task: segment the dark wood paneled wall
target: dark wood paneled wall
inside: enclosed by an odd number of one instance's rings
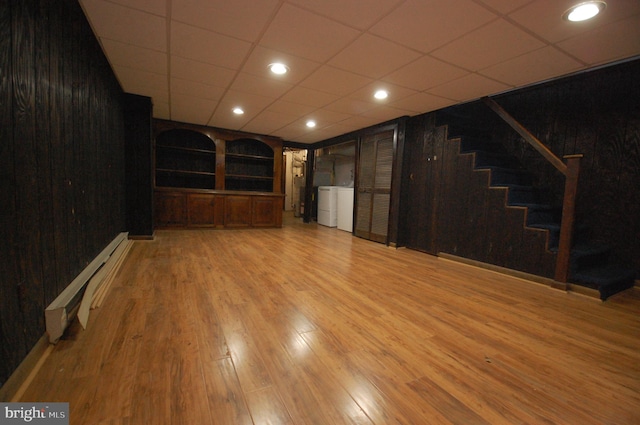
[[[153,217],[153,125],[151,98],[132,94],[124,94],[125,125],[126,155],[126,182],[127,228],[130,238],[149,239],[153,237],[154,226]]]
[[[640,126],[640,59],[499,96],[496,100],[559,156],[582,153],[584,157],[580,177],[577,210],[577,222],[589,228],[592,237],[613,247],[615,256],[640,272]],[[540,237],[527,230],[517,234],[504,234],[504,223],[512,220],[521,221],[521,217],[513,217],[515,212],[498,211],[496,206],[504,202],[499,193],[483,197],[477,173],[468,172],[470,158],[454,156],[452,142],[445,140],[441,125],[458,123],[460,119],[475,123],[475,130],[480,129],[499,141],[534,174],[538,185],[549,190],[547,203],[561,206],[564,178],[552,167],[544,163],[541,157],[509,127],[495,118],[480,101],[446,110],[415,117],[408,121],[401,202],[401,226],[400,244],[435,254],[442,251],[473,259],[545,276],[550,274],[548,258],[529,259],[517,246]],[[450,125],[449,136],[458,131]]]
[[[124,132],[121,90],[76,0],[11,0],[0,2],[0,153],[0,233],[2,252],[0,265],[0,386],[4,382],[44,332],[44,309],[119,232],[125,231],[124,162]]]

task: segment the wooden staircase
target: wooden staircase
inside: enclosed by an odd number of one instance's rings
[[[488,181],[485,190],[501,189],[505,191],[503,208],[522,216],[522,220],[505,220],[502,225],[522,226],[524,230],[522,244],[530,244],[532,251],[540,248],[540,244],[533,243],[538,237],[532,236],[531,241],[527,241],[527,234],[543,232],[545,241],[543,248],[546,252],[540,253],[530,252],[533,257],[544,257],[550,254],[557,256],[560,239],[562,206],[549,205],[542,202],[543,197],[539,188],[535,187],[532,176],[516,158],[508,154],[502,145],[486,138],[475,136],[466,136],[462,134],[455,138],[449,139],[448,143],[458,144],[458,155],[471,157],[472,168],[478,179]],[[634,285],[634,270],[617,263],[612,257],[610,247],[596,244],[589,240],[589,230],[579,225],[575,226],[570,253],[568,283],[597,290],[599,297],[603,300]],[[522,230],[516,229],[511,233],[516,233]],[[493,236],[487,231],[487,237]]]

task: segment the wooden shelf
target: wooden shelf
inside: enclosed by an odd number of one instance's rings
[[[195,171],[187,170],[165,169],[156,169],[156,172],[174,173],[183,174],[196,175],[211,176],[215,176],[215,172],[207,172]]]
[[[228,179],[252,180],[264,180],[266,181],[273,180],[273,177],[265,176],[244,175],[228,174],[226,174],[225,178]]]
[[[190,153],[195,153],[211,155],[215,155],[217,151],[211,150],[200,149],[192,148],[175,146],[165,145],[159,145],[160,144],[156,145],[157,150],[158,149],[167,149]]]
[[[256,155],[245,154],[231,153],[226,153],[226,157],[229,158],[238,158],[251,160],[268,161],[272,162],[274,158],[272,157]]]

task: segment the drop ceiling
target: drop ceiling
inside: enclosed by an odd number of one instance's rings
[[[314,143],[401,116],[411,116],[630,58],[640,55],[640,0],[608,0],[606,10],[591,22],[571,23],[560,17],[576,1],[554,0],[85,0],[81,4],[124,91],[153,98],[153,117],[275,136],[298,143]],[[291,70],[281,77],[269,73],[267,66],[277,61],[286,63]],[[382,87],[390,93],[384,101],[374,100],[373,93]],[[304,125],[310,118],[318,123],[312,130]],[[239,116],[231,112],[238,105],[246,112]]]

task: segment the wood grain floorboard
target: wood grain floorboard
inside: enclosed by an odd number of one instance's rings
[[[23,401],[70,402],[70,424],[209,424],[238,425],[279,424],[293,425],[474,424],[640,424],[640,297],[637,288],[603,302],[407,249],[395,249],[287,216],[282,229],[218,230],[159,230],[154,241],[135,241],[100,309],[92,310],[87,331],[74,324],[59,342],[22,397]]]

